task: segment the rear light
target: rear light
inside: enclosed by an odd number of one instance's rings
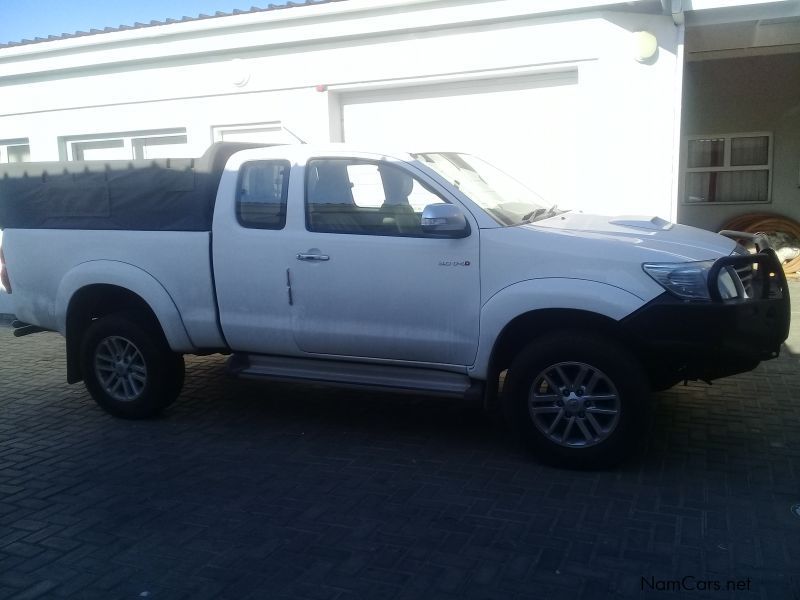
[[[5,289],[7,293],[11,294],[11,285],[9,279],[2,247],[0,245],[0,283]]]

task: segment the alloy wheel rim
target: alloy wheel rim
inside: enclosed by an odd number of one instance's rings
[[[583,448],[596,445],[607,439],[618,426],[621,410],[619,393],[610,378],[598,368],[582,362],[569,361],[555,364],[544,369],[534,378],[528,400],[529,414],[536,428],[551,441],[561,446],[572,448]]]
[[[106,393],[115,400],[122,402],[132,402],[141,397],[147,383],[147,369],[143,355],[135,344],[126,338],[115,336],[109,336],[101,341],[96,348],[94,364],[97,378]]]

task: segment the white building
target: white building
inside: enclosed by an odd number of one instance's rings
[[[120,28],[0,45],[0,162],[198,155],[214,140],[379,142],[411,150],[457,149],[478,154],[509,171],[557,204],[595,212],[651,214],[716,230],[732,215],[766,211],[800,219],[800,2],[745,0],[484,0],[322,0],[265,10]]]

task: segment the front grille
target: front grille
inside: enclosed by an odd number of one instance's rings
[[[774,269],[768,268],[768,266],[754,262],[734,267],[736,274],[741,282],[745,298],[760,298],[764,297],[763,292],[765,286],[768,286],[768,292],[766,298],[774,299],[781,298],[783,294],[782,286],[780,279]]]
[[[766,249],[754,254],[749,253],[743,254],[737,249],[731,255],[717,260],[709,271],[709,290],[712,301],[730,301],[780,299],[786,296],[786,282],[780,261],[772,249]],[[734,298],[725,298],[726,293],[723,281],[720,276],[726,274],[733,278],[737,291]]]
[[[749,298],[753,297],[753,264],[748,264],[738,267],[736,267],[735,270],[742,284],[745,293],[745,297]]]

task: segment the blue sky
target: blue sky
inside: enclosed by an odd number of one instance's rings
[[[201,13],[212,14],[218,11],[229,12],[235,9],[248,9],[252,6],[265,7],[269,4],[284,4],[284,0],[89,0],[0,0],[0,43],[73,32],[78,30],[101,29],[108,26],[115,27],[122,24],[130,25],[137,21],[142,22],[187,16],[196,16]]]

